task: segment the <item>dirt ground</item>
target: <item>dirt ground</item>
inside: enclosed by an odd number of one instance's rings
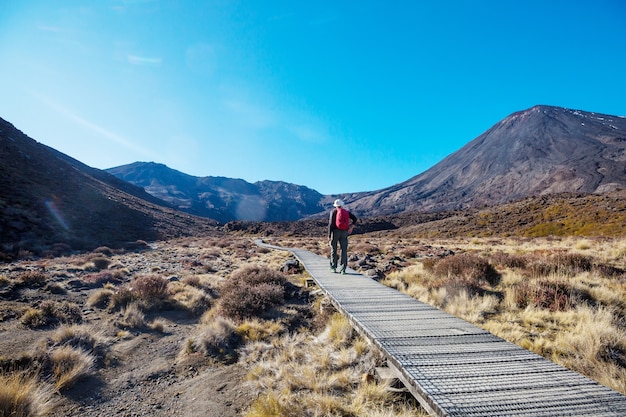
[[[159,311],[155,313],[146,313],[146,323],[158,318],[163,327],[157,331],[145,326],[139,329],[125,329],[115,322],[121,319],[121,313],[93,307],[86,302],[89,296],[99,289],[85,284],[80,278],[89,273],[89,267],[78,266],[86,261],[79,255],[55,259],[23,261],[0,265],[0,372],[10,372],[15,369],[20,357],[29,356],[42,347],[59,326],[28,328],[19,320],[29,308],[37,307],[45,300],[63,300],[79,305],[82,315],[81,326],[93,326],[94,332],[101,332],[107,340],[107,353],[92,374],[82,378],[71,387],[55,394],[56,405],[52,416],[211,416],[232,417],[241,415],[255,398],[243,383],[246,371],[243,365],[218,363],[201,354],[180,355],[186,340],[198,326],[199,317],[182,310]],[[185,265],[191,265],[199,271],[219,274],[222,267],[232,271],[241,260],[234,259],[245,253],[244,258],[254,251],[254,246],[246,243],[243,248],[222,248],[220,254],[213,253],[210,268],[207,260],[192,259],[180,252],[192,253],[194,249],[162,246],[159,250],[111,256],[111,262],[126,271],[129,281],[133,274],[158,270],[166,276],[182,276]],[[19,276],[26,271],[44,271],[50,280],[44,285],[31,288],[18,284]]]

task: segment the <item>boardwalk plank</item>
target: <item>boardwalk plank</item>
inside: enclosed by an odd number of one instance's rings
[[[626,396],[502,339],[469,323],[365,277],[350,269],[345,276],[330,272],[328,259],[297,248],[283,248],[256,242],[274,249],[291,251],[300,261],[339,311],[346,315],[356,329],[380,349],[407,388],[431,414],[441,416],[486,417],[503,416],[626,416]]]

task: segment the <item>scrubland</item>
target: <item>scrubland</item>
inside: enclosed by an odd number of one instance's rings
[[[319,416],[323,415],[406,416],[425,415],[410,396],[390,392],[386,382],[375,381],[374,368],[383,362],[377,351],[358,335],[318,292],[304,286],[306,271],[285,268],[289,253],[256,247],[248,236],[217,238],[190,238],[132,246],[133,250],[114,250],[103,246],[92,252],[58,257],[25,259],[0,265],[0,415],[17,416],[69,415],[182,416],[209,415],[232,416]]]
[[[136,246],[130,251],[101,247],[92,252],[45,259],[25,259],[0,266],[0,415],[31,416],[56,415],[126,415],[317,416],[426,416],[411,396],[390,392],[388,382],[376,380],[374,368],[384,363],[376,348],[365,342],[315,289],[305,287],[306,271],[288,267],[289,253],[261,248],[253,244],[253,236],[218,238],[189,238]],[[626,238],[490,238],[420,239],[395,231],[351,236],[349,265],[363,274],[435,306],[621,392],[626,394]],[[327,257],[329,250],[324,238],[271,237],[270,244],[303,248]]]

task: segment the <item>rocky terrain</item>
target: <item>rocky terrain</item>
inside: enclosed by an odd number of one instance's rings
[[[537,106],[512,114],[428,170],[404,182],[379,191],[344,196],[350,207],[363,215],[370,216],[416,211],[429,212],[490,206],[535,196],[566,192],[575,193],[602,193],[626,189],[626,173],[623,168],[626,161],[626,118],[549,106]]]
[[[211,218],[224,223],[237,220],[276,221],[293,221],[324,210],[323,202],[325,198],[320,193],[307,187],[278,181],[260,181],[252,184],[240,179],[234,179],[222,177],[194,177],[153,162],[138,162],[105,170],[123,180],[144,188],[148,193],[165,201],[182,211],[196,215]]]
[[[103,245],[118,246],[132,244],[138,240],[151,241],[196,234],[211,234],[217,231],[217,221],[186,214],[176,210],[163,201],[152,196],[139,187],[133,185],[103,171],[91,168],[28,137],[9,123],[0,118],[0,259],[15,257],[21,250],[40,254],[46,251],[61,254],[66,249],[88,249]]]

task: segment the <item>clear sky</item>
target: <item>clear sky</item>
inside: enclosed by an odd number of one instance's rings
[[[305,185],[324,194],[377,190],[420,174],[513,112],[541,104],[626,116],[626,2],[622,0],[566,0],[353,1],[105,0],[0,0],[0,116],[34,139],[101,170],[138,161],[154,161],[195,176],[225,176],[253,182],[268,179]]]

